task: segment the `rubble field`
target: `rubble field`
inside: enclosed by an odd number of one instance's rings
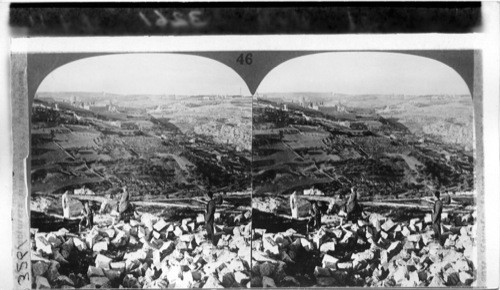
[[[250,287],[250,255],[251,211],[239,213],[215,213],[215,223],[217,246],[213,245],[205,236],[204,218],[202,214],[173,222],[149,213],[143,213],[139,219],[132,219],[127,223],[120,222],[114,225],[96,225],[91,229],[76,235],[63,228],[57,231],[44,233],[32,228],[32,261],[33,289],[60,288],[68,289],[79,288],[204,288]]]
[[[296,287],[325,286],[358,286],[409,287],[428,286],[432,287],[451,286],[475,286],[476,270],[474,263],[476,256],[475,236],[476,230],[474,213],[442,213],[442,235],[440,243],[433,238],[430,213],[422,217],[403,220],[396,220],[377,213],[370,213],[365,219],[342,224],[338,221],[330,222],[311,234],[302,234],[292,228],[279,232],[270,232],[274,229],[254,228],[252,239],[252,248],[251,283],[252,287]],[[323,220],[330,217],[323,216]]]

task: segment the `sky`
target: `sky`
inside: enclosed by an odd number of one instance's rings
[[[258,94],[276,92],[319,92],[357,94],[398,94],[417,95],[440,94],[469,94],[466,84],[453,69],[437,61],[422,57],[395,53],[361,52],[338,52],[314,54],[290,60],[273,69],[264,79],[257,90]],[[188,95],[211,94],[238,94],[249,95],[249,90],[239,75],[230,68],[214,60],[197,56],[177,54],[122,54],[94,57],[76,61],[60,67],[48,75],[39,87],[38,92],[102,92],[120,94],[165,94]]]
[[[417,95],[440,94],[469,94],[468,87],[460,76],[452,69],[443,63],[427,58],[410,55],[394,53],[364,52],[339,52],[335,53],[324,53],[305,56],[290,60],[280,65],[270,72],[261,83],[258,89],[258,93],[284,92],[321,92],[355,94],[396,94]]]
[[[241,90],[242,95],[250,95],[248,88],[240,76],[228,67],[221,63],[207,58],[197,56],[177,54],[123,54],[87,58],[67,64],[51,72],[43,81],[39,87],[38,92],[100,92],[120,94],[164,94],[189,95],[212,94],[239,94]]]

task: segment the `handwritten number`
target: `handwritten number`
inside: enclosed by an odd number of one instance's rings
[[[29,251],[19,251],[16,254],[16,258],[20,261],[16,263],[16,268],[17,272],[21,272],[23,270],[28,270],[28,262],[26,261],[21,261],[26,257],[29,252]],[[18,274],[17,279],[18,284],[21,285],[23,281],[27,280],[28,282],[30,278],[29,274],[29,270],[27,273],[22,274]],[[25,242],[20,243],[17,247],[18,251],[29,241],[27,240],[23,241]]]
[[[18,278],[18,284],[21,285],[21,282],[25,280],[29,280],[29,272],[28,272],[23,275],[19,275]]]
[[[24,242],[17,246],[17,249],[20,249],[27,241],[26,239]]]
[[[24,254],[21,252],[17,252],[17,257],[20,261],[21,260],[29,253],[27,252],[24,253]]]
[[[28,265],[26,261],[24,261],[20,264],[18,263],[17,262],[16,267],[17,272],[19,272],[23,269],[23,265],[26,270],[28,267]]]
[[[189,26],[189,23],[184,19],[184,15],[182,13],[175,11],[172,15],[174,19],[171,23],[171,25],[175,28],[180,28]]]
[[[196,10],[192,10],[194,11],[190,11],[188,15],[190,24],[194,27],[197,28],[203,27],[207,25],[207,22],[200,19],[202,17],[203,13],[202,11]]]

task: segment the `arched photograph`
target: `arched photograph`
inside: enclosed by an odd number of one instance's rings
[[[232,69],[217,61],[196,55],[156,53],[146,54],[129,53],[83,57],[56,68],[41,80],[31,104],[30,199],[33,288],[192,288],[247,287],[250,281],[251,181],[251,96],[245,83]]]
[[[365,51],[316,53],[288,60],[270,71],[259,86],[253,100],[252,175],[253,200],[252,287],[373,286],[377,287],[466,286],[475,285],[477,261],[476,232],[475,150],[476,146],[472,89],[467,75],[438,60],[413,53]]]

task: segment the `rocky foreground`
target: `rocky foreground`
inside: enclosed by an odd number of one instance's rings
[[[33,288],[39,289],[54,288],[194,288],[250,287],[250,253],[251,211],[240,214],[216,214],[216,235],[218,241],[216,247],[206,240],[203,215],[193,218],[187,218],[177,222],[169,222],[148,213],[142,215],[140,219],[108,226],[95,226],[91,230],[78,234],[73,234],[63,228],[56,232],[40,233],[33,230],[32,259]]]
[[[404,287],[429,286],[433,287],[448,286],[465,286],[474,285],[476,274],[474,263],[476,257],[474,216],[470,214],[443,214],[443,228],[442,245],[433,239],[430,214],[422,218],[415,218],[408,221],[396,222],[379,214],[371,213],[367,219],[342,225],[330,224],[307,236],[298,233],[292,229],[278,233],[268,233],[263,229],[255,229],[252,242],[252,287],[361,286],[400,286]]]

